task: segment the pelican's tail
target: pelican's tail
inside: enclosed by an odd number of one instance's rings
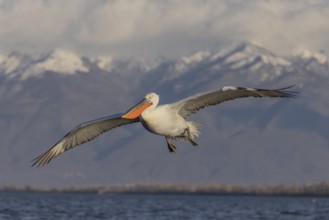
[[[199,122],[195,121],[189,121],[187,122],[189,127],[191,138],[194,139],[194,138],[199,136],[200,132],[200,130],[201,124]]]

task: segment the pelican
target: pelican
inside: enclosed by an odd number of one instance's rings
[[[198,145],[195,139],[199,134],[199,127],[197,122],[193,121],[188,121],[187,117],[208,106],[216,105],[229,100],[246,97],[272,97],[293,98],[297,96],[296,92],[289,90],[292,86],[274,90],[264,89],[250,88],[231,86],[225,86],[220,89],[215,91],[195,95],[170,104],[159,105],[159,96],[155,93],[149,93],[137,104],[124,113],[108,116],[80,124],[68,133],[47,151],[34,159],[32,166],[43,166],[47,164],[53,159],[64,152],[84,143],[89,142],[101,134],[117,127],[134,123],[141,123],[145,129],[154,134],[164,136],[170,153],[175,153],[176,147],[173,141],[177,139],[190,142],[194,147]]]

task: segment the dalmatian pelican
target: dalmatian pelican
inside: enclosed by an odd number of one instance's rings
[[[164,136],[170,153],[175,153],[176,147],[173,141],[177,139],[190,142],[194,146],[198,145],[194,138],[199,135],[199,128],[197,122],[187,120],[188,116],[197,112],[206,107],[219,104],[223,102],[239,98],[248,97],[273,97],[292,98],[297,97],[297,92],[289,90],[292,86],[283,88],[270,90],[271,89],[264,89],[250,88],[231,86],[225,86],[218,90],[195,95],[170,104],[159,105],[159,96],[155,93],[149,93],[136,105],[124,113],[117,114],[105,117],[80,124],[68,133],[47,151],[33,160],[32,166],[43,166],[47,164],[54,158],[68,150],[92,140],[101,134],[117,127],[134,123],[141,123],[145,129],[154,134]]]

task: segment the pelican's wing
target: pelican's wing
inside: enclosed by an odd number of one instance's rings
[[[67,134],[58,142],[54,146],[44,153],[33,160],[32,159],[33,165],[31,166],[43,166],[62,153],[79,145],[87,142],[92,140],[101,134],[105,132],[120,126],[136,122],[140,122],[138,118],[133,120],[127,119],[122,118],[120,113],[116,115],[114,115],[101,118],[81,124],[75,128]]]
[[[211,105],[215,105],[225,101],[232,100],[237,98],[250,97],[282,97],[287,98],[296,97],[297,93],[289,90],[292,86],[287,87],[279,89],[270,90],[266,89],[246,88],[242,87],[226,86],[219,90],[207,93],[196,95],[182,100],[172,104],[170,106],[178,111],[178,114],[184,117],[188,116],[200,110],[201,109]]]

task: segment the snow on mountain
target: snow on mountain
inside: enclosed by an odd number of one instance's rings
[[[196,67],[200,69],[200,75],[202,71],[214,72],[214,74],[220,72],[232,72],[242,74],[247,74],[249,78],[257,77],[264,82],[273,80],[278,77],[280,77],[283,72],[288,71],[294,68],[292,57],[284,57],[276,55],[269,51],[253,44],[244,43],[232,49],[228,50],[226,49],[218,51],[200,51],[188,56],[185,56],[178,60],[173,62],[170,68],[168,67],[163,81],[169,81],[187,74]]]
[[[114,59],[113,61],[113,57],[105,55],[100,55],[102,56],[98,56],[94,58],[90,58],[90,60],[91,62],[96,64],[98,68],[99,68],[106,71],[111,71],[113,67],[113,64],[112,66]]]
[[[8,75],[16,70],[20,64],[20,60],[17,57],[13,56],[9,56],[1,54],[0,57],[0,72],[4,74],[4,75]]]
[[[202,61],[209,57],[212,54],[208,51],[199,51],[201,52],[197,52],[189,56],[184,56],[181,58],[182,62],[186,64],[187,65],[193,64],[193,65],[197,64],[197,63]]]
[[[328,63],[328,58],[324,52],[312,52],[308,50],[296,50],[298,51],[294,51],[295,56],[299,57],[304,60],[314,60],[320,64],[324,65]]]
[[[176,61],[168,61],[162,60],[152,61],[148,61],[141,58],[136,58],[124,60],[118,60],[108,55],[104,55],[93,57],[82,57],[68,50],[58,49],[49,54],[33,56],[23,54],[13,53],[9,55],[0,54],[0,74],[23,79],[40,76],[47,72],[71,75],[79,72],[86,73],[90,71],[90,65],[93,65],[99,69],[108,72],[116,70],[121,71],[124,69],[127,71],[136,70],[144,72],[148,72],[152,71],[164,63],[170,64],[170,68],[168,67],[164,81],[172,80],[188,72],[196,66],[203,66],[215,72],[226,70],[230,71],[257,72],[263,72],[261,79],[263,81],[269,80],[274,77],[273,74],[280,76],[282,72],[296,68],[296,61],[307,64],[311,61],[316,61],[317,64],[324,65],[328,64],[328,57],[322,52],[316,52],[312,53],[307,50],[302,50],[296,51],[290,56],[279,56],[259,46],[248,43],[244,43],[232,49],[228,50],[227,49],[216,51],[201,51],[182,57]]]
[[[88,72],[89,70],[85,64],[82,58],[70,51],[59,49],[55,49],[51,54],[34,56],[29,56],[29,55],[13,53],[9,56],[3,55],[0,56],[0,73],[8,76],[11,78],[17,77],[23,80],[32,77],[38,77],[42,76],[45,72],[54,72],[59,74],[70,75],[79,72]]]
[[[232,69],[237,69],[242,68],[248,65],[249,65],[251,70],[255,70],[257,69],[262,65],[285,66],[290,66],[291,62],[285,58],[279,57],[270,52],[265,49],[255,45],[251,44],[247,44],[245,43],[238,47],[234,50],[227,54],[224,61],[226,64],[230,65]]]
[[[206,60],[211,56],[211,52],[207,51],[200,51],[190,55],[181,57],[178,61],[174,61],[171,65],[171,66],[168,70],[165,77],[162,80],[162,82],[169,81],[174,79],[180,76],[185,74],[187,72],[192,68],[198,65]]]
[[[88,68],[84,66],[82,59],[77,55],[72,52],[63,50],[57,49],[45,60],[35,65],[36,70],[40,72],[45,72],[50,71],[59,73],[64,74],[72,74],[78,72],[87,72]]]
[[[26,79],[32,76],[39,76],[44,73],[49,72],[55,72],[59,74],[69,74],[67,75],[73,74],[79,72],[88,72],[89,70],[84,64],[83,60],[77,55],[75,53],[68,51],[60,49],[56,49],[54,52],[44,59],[28,68],[21,74],[22,79]]]

